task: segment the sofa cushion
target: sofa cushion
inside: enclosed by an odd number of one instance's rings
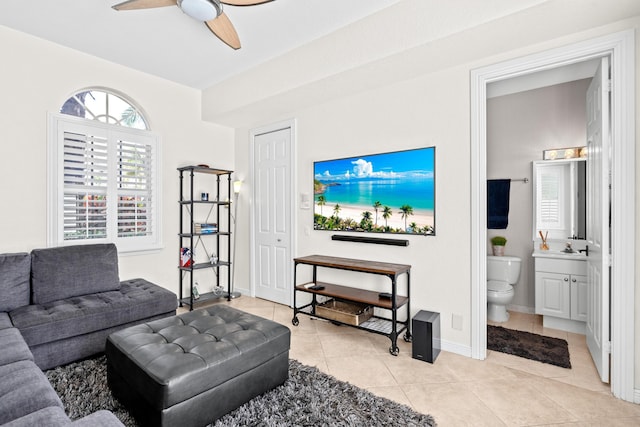
[[[32,361],[21,361],[0,366],[0,425],[44,408],[52,406],[63,408],[62,403],[42,371]]]
[[[119,289],[118,262],[117,250],[115,244],[96,244],[94,245],[81,245],[41,249],[36,249],[31,252],[31,269],[32,299],[34,304],[43,304],[72,297],[110,291]]]
[[[9,311],[21,306],[28,305],[30,301],[30,256],[26,253],[17,253],[13,254],[4,254],[0,255],[0,312]]]
[[[121,283],[119,289],[112,291],[74,297],[37,305],[32,305],[18,308],[10,313],[13,324],[18,328],[28,345],[32,347],[41,344],[81,335],[165,313],[176,310],[177,304],[177,298],[175,294],[143,279],[132,279]]]
[[[45,426],[50,427],[71,426],[72,422],[66,414],[63,409],[57,406],[44,408],[15,419],[8,423],[1,426],[4,427],[24,427]]]
[[[18,329],[14,328],[7,328],[5,329],[0,329],[0,342],[2,347],[2,351],[0,351],[0,365],[4,365],[15,362],[25,360],[34,361],[33,355],[24,340]]]
[[[72,424],[73,427],[124,427],[124,425],[112,412],[105,410],[100,410],[80,419],[74,421]]]
[[[11,328],[13,327],[13,325],[10,318],[8,313],[4,312],[0,312],[0,329]]]
[[[75,421],[71,421],[62,408],[56,406],[44,408],[2,425],[2,427],[32,427],[36,426],[57,427],[63,426],[78,427],[125,427],[113,413],[106,410],[100,410]]]

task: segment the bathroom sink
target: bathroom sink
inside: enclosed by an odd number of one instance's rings
[[[566,252],[563,250],[552,250],[554,249],[544,250],[537,249],[532,253],[533,257],[550,258],[563,259],[586,260],[586,256],[585,253],[577,252]]]

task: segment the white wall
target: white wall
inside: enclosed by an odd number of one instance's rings
[[[153,131],[160,135],[162,143],[162,205],[164,249],[158,253],[134,256],[120,256],[120,275],[122,279],[142,277],[177,292],[178,278],[177,264],[179,243],[177,238],[178,220],[178,165],[203,163],[231,169],[234,163],[233,139],[234,133],[232,129],[200,121],[200,92],[74,51],[0,26],[0,92],[2,99],[0,106],[0,192],[4,205],[0,212],[0,253],[25,251],[46,246],[46,164],[47,113],[58,111],[66,99],[79,89],[91,86],[100,86],[114,89],[126,94],[145,110]]]
[[[586,92],[590,79],[576,81],[489,99],[487,103],[487,179],[509,178],[514,179],[528,178],[530,182],[511,181],[509,223],[506,230],[488,230],[488,238],[497,235],[503,235],[508,239],[506,253],[522,258],[520,279],[515,289],[513,304],[518,311],[534,312],[535,300],[534,263],[531,254],[533,247],[533,190],[532,161],[542,160],[542,152],[547,149],[582,146],[586,145]]]
[[[468,70],[459,68],[403,82],[305,109],[295,114],[298,140],[296,166],[297,172],[295,201],[299,192],[313,193],[313,161],[317,160],[429,146],[436,146],[436,236],[402,236],[410,240],[409,247],[400,247],[331,241],[331,232],[313,230],[313,210],[297,209],[297,255],[326,254],[408,264],[412,264],[412,313],[423,309],[441,312],[443,339],[464,346],[470,345],[469,235],[470,229],[468,214],[470,207],[469,189],[458,184],[470,180],[468,137],[470,131],[468,123],[457,123],[455,119],[461,111],[468,111],[469,99]],[[237,132],[237,157],[236,168],[250,178],[248,158],[249,133],[246,129]],[[461,316],[464,325],[461,331],[450,328],[452,314]],[[239,273],[237,278],[240,283],[249,283],[249,271],[238,264]],[[381,290],[384,286],[384,281],[374,281]],[[249,243],[248,239],[242,239],[241,245]]]
[[[275,73],[263,74],[260,66],[231,83],[208,89],[202,96],[207,120],[216,123],[233,123],[236,130],[200,122],[200,93],[0,27],[0,89],[4,102],[0,104],[0,191],[6,204],[0,215],[1,252],[25,250],[45,246],[46,112],[56,111],[68,96],[79,88],[96,85],[110,87],[128,94],[148,112],[153,129],[162,135],[164,151],[163,208],[165,249],[159,254],[122,258],[121,266],[122,277],[144,276],[171,289],[176,286],[177,166],[188,163],[203,163],[235,169],[247,184],[240,200],[237,270],[237,284],[249,284],[249,210],[251,200],[248,129],[290,118],[298,119],[297,190],[310,192],[312,160],[432,145],[437,146],[437,237],[411,237],[407,249],[330,241],[330,233],[312,231],[306,237],[303,230],[313,224],[309,210],[297,211],[297,255],[324,253],[409,263],[414,266],[412,308],[435,310],[442,314],[442,335],[447,345],[462,353],[469,350],[471,305],[470,272],[470,135],[469,72],[475,68],[622,30],[639,28],[638,1],[617,1],[597,1],[584,8],[581,2],[549,1],[513,16],[479,22],[458,34],[444,32],[422,38],[402,28],[426,28],[413,8],[423,2],[405,1],[393,8],[393,19],[377,18],[385,26],[360,24],[334,36],[317,51],[280,58]],[[341,37],[347,37],[355,60],[346,68],[330,62],[334,48],[340,58]],[[324,67],[318,78],[299,82],[300,67]],[[384,49],[357,49],[382,33],[382,41],[398,44]],[[220,91],[231,101],[240,92],[243,102],[219,109]],[[453,313],[462,316],[462,331],[450,327]],[[636,226],[636,256],[640,265],[640,217]],[[640,353],[640,316],[636,316],[636,355]],[[640,307],[640,283],[636,277],[636,307]],[[636,385],[640,385],[640,361],[636,360]],[[636,42],[636,58],[640,61],[640,43]],[[639,194],[634,203],[639,207],[640,185],[635,185]],[[294,80],[299,87],[286,84]]]
[[[434,145],[437,149],[436,170],[436,237],[410,237],[410,247],[402,248],[330,241],[330,233],[312,231],[312,216],[309,210],[297,210],[297,256],[320,253],[408,263],[413,265],[412,311],[424,309],[440,312],[443,344],[460,353],[469,354],[471,342],[470,233],[470,112],[469,74],[472,69],[638,26],[640,19],[636,18],[610,23],[599,21],[608,19],[604,6],[587,17],[577,13],[571,21],[547,19],[544,10],[476,28],[458,36],[419,46],[321,80],[302,88],[295,87],[269,98],[256,98],[253,104],[207,117],[236,125],[236,171],[249,179],[251,175],[249,160],[249,129],[291,118],[297,119],[298,139],[296,169],[297,201],[299,192],[312,192],[312,162],[316,160]],[[280,86],[290,73],[295,73],[298,55],[278,59],[282,67]],[[239,235],[238,253],[249,257],[249,225],[248,214],[240,228],[246,231],[246,236]],[[235,89],[246,95],[252,76],[261,84],[265,84],[259,68],[243,77]],[[216,99],[217,87],[204,91],[203,108]],[[248,268],[239,268],[237,283],[249,284]],[[462,317],[462,331],[452,328],[453,315]],[[520,299],[522,305],[529,305],[532,291]],[[232,82],[222,90],[227,96],[234,91]],[[548,24],[542,32],[539,23],[543,16]],[[243,195],[249,208],[251,192]],[[339,94],[327,99],[326,92]],[[538,156],[542,147],[534,149]],[[347,83],[357,81],[353,88]],[[529,193],[522,196],[529,201]],[[304,233],[310,227],[310,236]],[[551,2],[556,5],[568,3]]]

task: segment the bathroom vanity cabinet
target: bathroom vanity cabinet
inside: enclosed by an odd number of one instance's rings
[[[546,327],[584,334],[587,317],[587,272],[586,261],[577,255],[565,257],[559,255],[534,253],[535,263],[535,313],[543,316],[543,325]]]

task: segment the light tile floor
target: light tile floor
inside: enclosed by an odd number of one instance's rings
[[[543,328],[540,316],[513,312],[509,321],[500,325],[507,327],[566,339],[569,343],[572,369],[566,369],[489,350],[486,361],[479,361],[442,350],[433,365],[411,358],[411,344],[399,339],[400,354],[396,357],[389,355],[390,340],[386,337],[301,315],[299,326],[292,326],[292,308],[259,299],[243,296],[228,302],[220,302],[284,324],[292,330],[290,357],[376,394],[407,405],[419,412],[433,415],[440,426],[640,426],[640,406],[614,398],[609,391],[609,386],[601,383],[587,349],[584,336],[551,329]]]

